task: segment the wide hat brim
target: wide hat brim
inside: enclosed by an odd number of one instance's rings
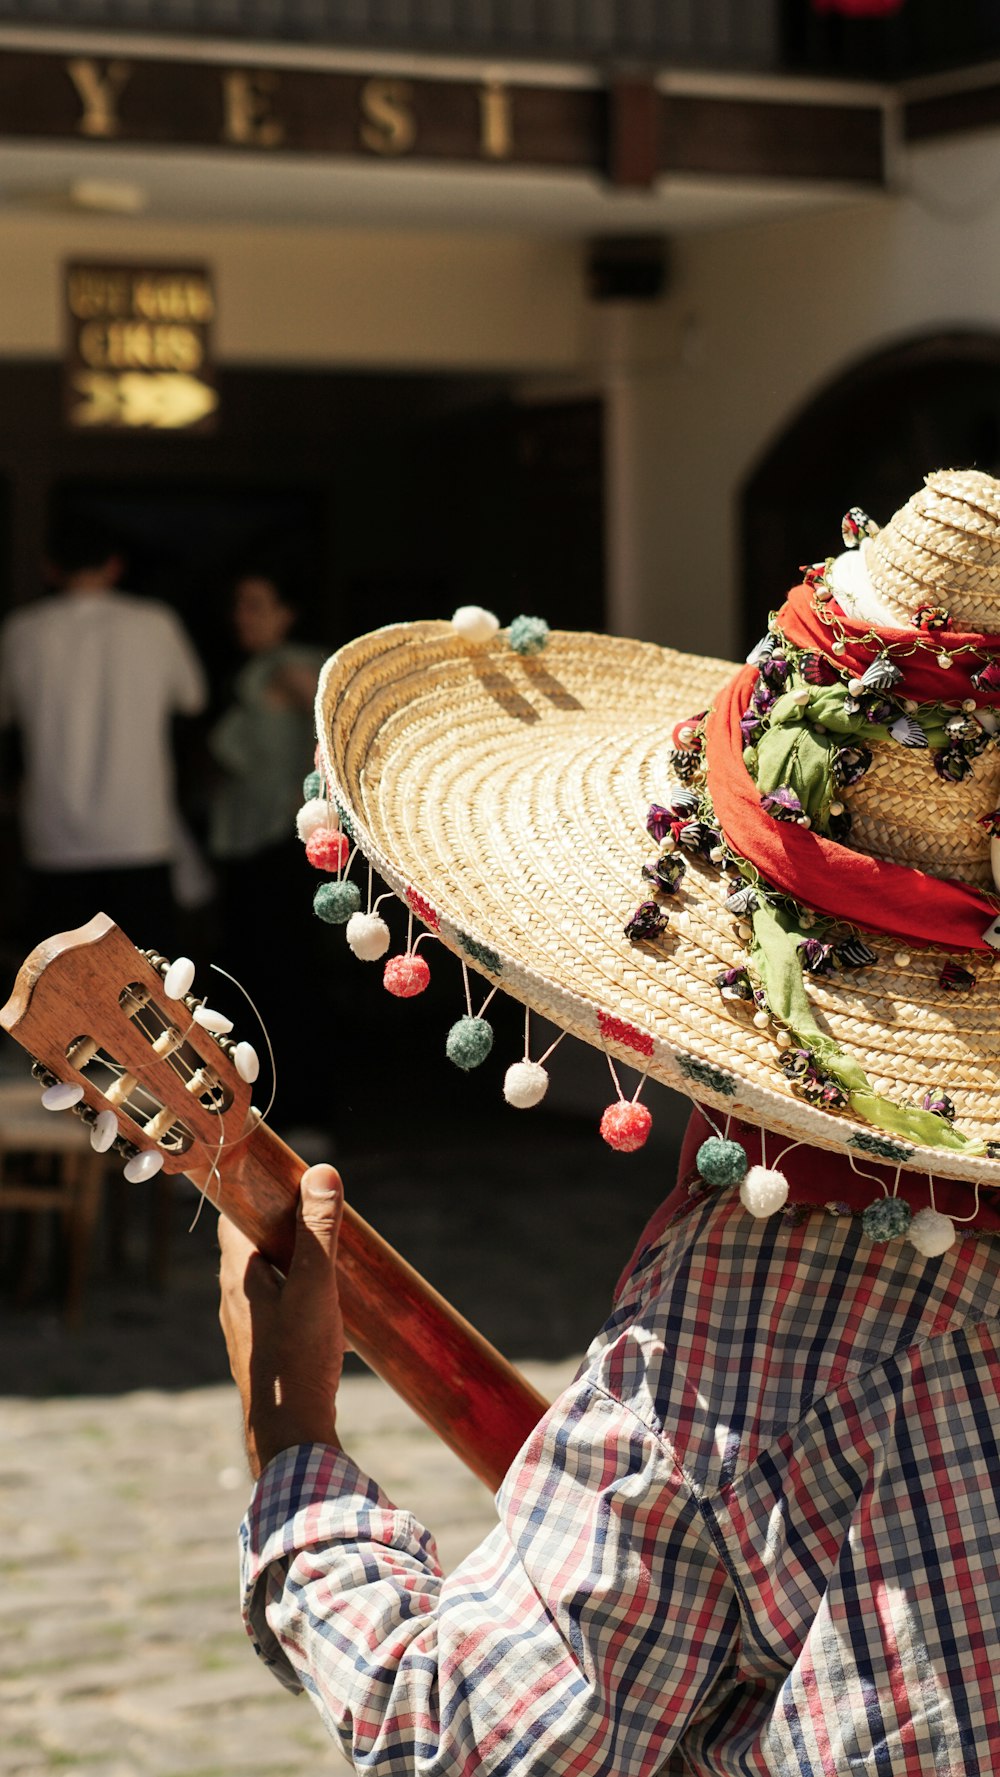
[[[446,622],[423,622],[382,628],[350,643],[328,661],[320,682],[316,711],[322,767],[344,825],[367,860],[425,925],[482,977],[562,1029],[713,1110],[763,1126],[790,1140],[897,1161],[905,1168],[1000,1186],[1000,1162],[958,1151],[887,1139],[849,1112],[827,1112],[797,1097],[779,1064],[774,1032],[754,1027],[751,1008],[722,999],[716,977],[746,961],[737,923],[724,905],[726,886],[713,866],[691,857],[664,938],[636,944],[624,935],[625,921],[648,893],[640,871],[656,848],[644,828],[648,806],[669,799],[674,726],[705,709],[739,669],[731,663],[615,637],[553,631],[542,654],[523,657],[512,652],[502,631],[486,645],[471,646]],[[946,950],[913,950],[908,967],[896,966],[897,943],[889,939],[871,968],[807,981],[816,1021],[864,1068],[876,1093],[917,1106],[931,1084],[953,1097],[963,1132],[979,1142],[1000,1136],[1000,970],[986,970],[973,994],[945,995],[938,982]]]

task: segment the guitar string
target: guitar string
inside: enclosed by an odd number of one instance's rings
[[[218,965],[210,964],[210,968],[224,976],[244,995],[257,1020],[267,1048],[272,1083],[270,1096],[266,1108],[260,1115],[255,1128],[265,1124],[275,1102],[277,1086],[276,1065],[270,1035],[262,1015],[250,993],[238,979]],[[220,1144],[212,1161],[205,1187],[194,1184],[200,1195],[196,1212],[188,1231],[193,1232],[199,1219],[204,1203],[209,1196],[208,1188],[214,1176],[218,1182],[220,1193],[222,1183],[219,1162],[226,1149],[224,1137],[223,1113],[220,1106],[217,1112],[219,1116]],[[219,1199],[210,1198],[215,1208],[221,1212]],[[241,1136],[228,1146],[237,1145],[245,1136]]]
[[[200,1186],[195,1180],[191,1180],[198,1194],[198,1204],[188,1232],[193,1233],[207,1198],[218,1212],[220,1205],[219,1198],[211,1193],[212,1180],[217,1180],[221,1191],[221,1176],[219,1162],[226,1147],[223,1108],[220,1104],[206,1104],[202,1108],[219,1118],[219,1142],[210,1164],[205,1184]],[[190,1079],[194,1079],[198,1072],[204,1071],[205,1064],[198,1055],[199,1067],[195,1068],[188,1063],[182,1052],[183,1045],[187,1042],[195,1025],[194,1016],[184,1031],[164,1017],[161,1008],[154,1006],[158,1020],[162,1022],[163,1031],[169,1031],[180,1038],[179,1046],[163,1058],[180,1079],[184,1079],[184,1069]],[[257,1007],[240,983],[230,976],[245,995],[260,1022],[267,1046],[272,1073],[272,1092],[266,1111],[258,1121],[263,1122],[272,1107],[276,1090],[276,1071],[270,1038]],[[152,1046],[162,1031],[154,1032],[136,1013],[129,1019]],[[156,1101],[151,1089],[143,1086],[136,1074],[137,1088]],[[112,1063],[108,1063],[121,1074],[127,1071],[120,1064]],[[183,1123],[183,1116],[179,1113],[175,1121]],[[121,1107],[127,1111],[130,1099]],[[244,1139],[241,1135],[230,1146]],[[222,1082],[217,1082],[220,1091]]]
[[[191,1033],[196,1028],[194,1018],[184,1030],[168,1021],[163,1021],[163,1031],[155,1031],[134,1014],[131,1021],[152,1047],[159,1036],[168,1030],[181,1038],[178,1047],[162,1057],[182,1081],[191,1082],[200,1072],[207,1075],[205,1090],[215,1095],[224,1092],[222,1081],[216,1076],[214,1068],[195,1051],[197,1067],[188,1062],[183,1053],[183,1046],[188,1043]],[[266,1107],[258,1121],[265,1121],[272,1109],[276,1092],[276,1067],[270,1038],[258,1009],[248,993],[234,977],[227,975],[247,998],[261,1026],[267,1048],[272,1081],[271,1093]],[[226,1114],[225,1108],[217,1103],[206,1103],[199,1097],[196,1101],[210,1114],[222,1117]],[[145,1085],[136,1074],[137,1087],[162,1108],[166,1108],[149,1086]],[[183,1110],[178,1110],[176,1120],[183,1123]],[[241,1135],[227,1145],[232,1146],[245,1138]],[[121,1064],[115,1064],[122,1072],[133,1071],[121,1068]],[[159,1008],[154,1008],[161,1019],[163,1015]]]
[[[214,1078],[214,1070],[195,1051],[198,1067],[191,1066],[182,1052],[197,1024],[193,1015],[185,1029],[173,1024],[154,1001],[153,1009],[162,1028],[154,1031],[137,1012],[129,1015],[129,1020],[152,1048],[159,1037],[167,1031],[180,1038],[176,1047],[163,1058],[180,1080],[193,1080],[199,1072],[208,1071],[216,1091],[223,1091],[222,1082]],[[117,1061],[105,1051],[99,1050],[95,1057],[112,1076],[120,1079],[131,1073],[136,1086],[120,1107],[142,1129],[137,1112],[149,1113],[138,1101],[139,1093],[148,1099],[157,1113],[168,1107],[135,1070]],[[219,1204],[209,1188],[214,1178],[222,1185],[219,1162],[227,1147],[234,1147],[246,1138],[244,1133],[226,1144],[224,1122],[225,1111],[219,1103],[202,1104],[204,1109],[219,1119],[219,1143],[212,1158],[205,1186],[194,1185],[199,1194],[199,1204],[189,1232],[194,1231],[206,1196],[218,1210]],[[273,1107],[277,1088],[276,1065],[270,1036],[258,1007],[243,984],[218,965],[210,964],[211,968],[232,982],[244,996],[256,1017],[265,1041],[271,1073],[271,1093],[266,1107],[258,1117],[257,1126],[266,1121]],[[178,1112],[174,1122],[183,1124],[183,1112]]]
[[[136,1081],[135,1095],[141,1093],[152,1102],[158,1111],[168,1108],[149,1086],[145,1085],[133,1069],[127,1068],[105,1053],[100,1056],[101,1064],[116,1077],[121,1078],[130,1072]],[[221,1181],[218,1164],[225,1147],[223,1117],[225,1113],[221,1105],[215,1104],[207,1104],[202,1107],[210,1114],[218,1116],[219,1120],[220,1140],[209,1169],[208,1182],[215,1176]],[[182,1067],[186,1067],[189,1076],[192,1080],[200,1069],[193,1069],[176,1050],[164,1058],[172,1067],[179,1079],[183,1079]],[[120,1108],[144,1131],[145,1127],[139,1120],[139,1116],[134,1113],[143,1109],[137,1102],[137,1098],[130,1093]],[[137,1015],[131,1015],[130,1020],[151,1045],[161,1032],[154,1033]],[[185,1042],[194,1026],[194,1018],[183,1035],[178,1028],[163,1020],[163,1030],[168,1029],[181,1036],[181,1043]],[[199,1217],[206,1192],[196,1184],[195,1188],[199,1191],[199,1202],[195,1217],[188,1231],[193,1231]],[[191,1151],[183,1149],[167,1149],[167,1153],[173,1156]],[[178,1112],[171,1127],[178,1123],[184,1126],[183,1114]],[[213,1206],[218,1209],[219,1205],[216,1199],[212,1198]],[[270,1044],[265,1030],[265,1040],[267,1040],[270,1054]],[[155,1147],[161,1147],[161,1142],[156,1142]],[[221,1082],[216,1083],[221,1091]],[[195,1135],[194,1142],[199,1139]],[[157,1007],[158,1015],[162,1017]],[[268,1111],[271,1107],[269,1102]]]

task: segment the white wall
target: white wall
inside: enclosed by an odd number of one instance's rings
[[[523,375],[525,393],[601,388],[607,401],[610,621],[613,628],[717,655],[735,650],[740,487],[768,446],[807,401],[859,359],[916,334],[948,327],[1000,328],[1000,133],[984,132],[902,157],[898,196],[877,196],[818,213],[679,237],[673,242],[673,277],[667,296],[655,305],[591,305],[585,297],[581,244],[570,239],[476,233],[155,225],[147,221],[0,213],[0,355],[58,355],[61,350],[61,262],[70,257],[206,259],[215,267],[219,293],[218,352],[222,362],[497,370]]]
[[[141,221],[25,216],[0,211],[0,357],[59,355],[62,351],[61,264],[69,258],[208,260],[215,269],[219,303],[217,349],[222,362],[561,372],[590,355],[590,315],[584,296],[580,249],[574,241],[468,233],[418,233],[195,225],[163,226]]]
[[[914,335],[952,326],[1000,330],[1000,133],[989,132],[910,153],[900,167],[901,191],[834,211],[683,239],[675,244],[673,285],[662,303],[621,316],[605,355],[623,485],[609,489],[617,586],[614,628],[714,655],[735,649],[739,488],[766,449],[805,403],[859,359]]]

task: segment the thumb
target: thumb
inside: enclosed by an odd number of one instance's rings
[[[331,1268],[335,1265],[339,1231],[343,1208],[343,1188],[339,1174],[332,1166],[321,1164],[308,1168],[301,1180],[298,1210],[298,1224],[293,1269],[301,1268],[303,1262],[313,1266],[319,1263]],[[301,1238],[307,1230],[308,1238]]]

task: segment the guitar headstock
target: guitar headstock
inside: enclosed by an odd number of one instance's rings
[[[126,1161],[126,1175],[133,1181],[160,1171],[183,1173],[286,1275],[295,1248],[298,1194],[305,1163],[265,1124],[250,1102],[257,1060],[249,1043],[233,1043],[215,1015],[202,1023],[207,1007],[190,992],[191,966],[137,949],[107,915],[98,914],[83,927],[48,938],[23,963],[0,1022],[30,1053],[45,1091],[86,1119],[103,1152],[103,1132],[114,1117],[110,1142]],[[492,1489],[547,1406],[544,1400],[345,1204],[338,1247],[338,1281],[345,1328],[356,1353],[398,1390]]]
[[[80,1089],[74,1108],[90,1125],[95,1147],[115,1147],[128,1164],[130,1177],[144,1178],[158,1171],[196,1173],[211,1167],[220,1148],[229,1151],[254,1129],[258,1116],[251,1108],[251,1085],[257,1061],[251,1046],[230,1040],[227,1020],[215,1016],[192,992],[177,994],[189,972],[150,951],[139,951],[107,915],[99,914],[81,928],[49,938],[34,949],[20,969],[12,995],[0,1012],[0,1024],[29,1051],[43,1087],[64,1086],[67,1101]]]

